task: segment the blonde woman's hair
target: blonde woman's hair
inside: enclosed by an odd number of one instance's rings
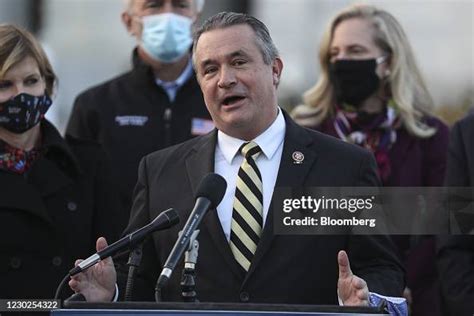
[[[354,18],[365,19],[373,25],[374,42],[383,52],[389,56],[390,64],[390,73],[388,79],[392,98],[398,106],[399,115],[406,129],[413,135],[424,138],[431,136],[437,131],[422,122],[423,116],[430,114],[432,109],[433,103],[416,63],[414,54],[406,35],[398,21],[389,13],[370,5],[363,5],[359,4],[347,7],[333,18],[323,36],[319,52],[319,61],[321,68],[321,73],[319,79],[315,85],[303,94],[303,104],[295,108],[292,115],[299,124],[310,127],[317,127],[324,119],[333,114],[333,108],[336,102],[334,89],[329,79],[330,48],[332,37],[337,26],[343,21]]]
[[[49,95],[53,95],[53,91],[56,81],[56,76],[48,59],[46,54],[39,43],[30,32],[11,24],[0,24],[0,78],[3,78],[7,72],[28,57],[32,57],[37,63],[41,75],[45,81],[46,86],[46,90]]]

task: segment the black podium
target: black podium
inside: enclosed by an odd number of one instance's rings
[[[50,312],[54,316],[73,316],[116,315],[152,315],[169,316],[210,315],[240,316],[263,315],[267,316],[276,315],[300,315],[339,316],[345,315],[362,316],[389,315],[378,308],[370,307],[355,307],[316,305],[251,304],[225,303],[175,303],[165,302],[161,303],[145,302],[126,302],[104,303],[72,302],[66,302],[63,308]]]

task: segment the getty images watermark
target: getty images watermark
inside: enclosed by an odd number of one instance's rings
[[[368,211],[374,209],[375,195],[368,198],[328,198],[324,196],[316,198],[309,196],[303,196],[299,198],[287,198],[283,200],[283,212],[289,215],[283,217],[283,225],[288,226],[361,226],[376,227],[376,218],[358,218],[354,215],[347,218],[336,218],[329,216],[314,216],[319,212],[338,210],[341,211],[346,211],[350,214],[355,214],[359,211]],[[292,218],[289,214],[295,210],[304,213],[310,213],[302,218]]]
[[[470,187],[462,188],[422,187],[385,187],[381,188],[373,187],[315,187],[311,188],[276,188],[273,195],[272,212],[275,234],[309,234],[313,235],[322,234],[408,234],[412,235],[439,234],[474,234],[474,189]]]

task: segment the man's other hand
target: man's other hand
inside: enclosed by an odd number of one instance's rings
[[[338,295],[342,302],[344,306],[369,306],[369,290],[366,282],[361,278],[353,274],[351,270],[350,265],[349,259],[345,251],[341,250],[338,254],[339,277],[338,280]]]

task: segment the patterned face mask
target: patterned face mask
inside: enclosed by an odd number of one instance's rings
[[[43,119],[45,114],[53,102],[46,93],[39,97],[24,93],[22,93],[3,103],[0,103],[0,126],[14,133],[21,134],[35,126]]]

